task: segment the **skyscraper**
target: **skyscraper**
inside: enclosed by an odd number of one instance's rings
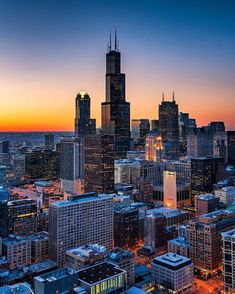
[[[95,134],[96,132],[96,120],[90,118],[90,98],[87,92],[83,90],[82,90],[77,94],[76,99],[76,103],[75,107],[76,107],[75,128],[75,137],[83,136],[89,134]]]
[[[48,133],[44,135],[44,149],[47,150],[53,150],[55,146],[54,135],[55,134],[49,133]]]
[[[84,177],[84,168],[83,145],[83,138],[74,138],[64,137],[61,141],[61,146],[60,169],[60,174],[62,187],[64,191],[71,193],[81,193],[82,188],[81,187],[81,181]],[[80,182],[80,188],[78,187]]]
[[[59,267],[65,265],[66,259],[66,250],[73,248],[80,245],[95,243],[106,246],[108,250],[112,249],[113,237],[113,198],[106,195],[97,195],[94,193],[88,193],[83,195],[73,196],[67,201],[52,202],[49,207],[49,255],[52,260],[56,261]]]
[[[163,142],[165,150],[165,156],[170,159],[173,158],[178,158],[179,154],[179,132],[178,111],[178,104],[176,104],[174,97],[174,92],[173,94],[173,100],[171,101],[165,101],[164,98],[164,93],[163,95],[161,104],[159,106],[159,131],[162,137]]]
[[[126,153],[130,148],[130,103],[125,101],[125,74],[121,73],[121,55],[118,49],[117,35],[115,31],[115,46],[113,51],[111,41],[111,34],[108,47],[108,51],[106,55],[106,101],[102,103],[102,134],[108,134],[113,135],[115,139],[115,159],[126,158]]]
[[[88,135],[85,137],[84,150],[84,160],[85,182],[85,192],[108,193],[114,193],[114,137],[110,135],[96,135]]]

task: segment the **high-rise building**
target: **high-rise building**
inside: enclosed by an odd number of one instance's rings
[[[81,193],[83,189],[82,186],[82,181],[84,177],[84,168],[83,145],[83,138],[73,138],[65,137],[61,139],[60,154],[61,152],[60,159],[60,175],[62,187],[63,190],[69,193]]]
[[[47,150],[52,150],[56,147],[55,146],[54,134],[50,133],[48,133],[44,135],[44,149]]]
[[[173,101],[165,101],[164,99],[164,95],[161,103],[159,106],[159,131],[161,135],[165,150],[165,156],[170,159],[179,157],[179,131],[178,110],[178,103],[177,105],[174,99],[174,92],[173,94]]]
[[[222,261],[222,254],[221,247],[222,243],[220,234],[225,231],[235,228],[235,213],[230,211],[222,210],[217,211],[213,212],[199,216],[199,219],[193,219],[189,221],[189,229],[190,257],[196,268],[200,271],[202,276],[208,277],[208,275],[214,275],[221,269]]]
[[[135,145],[137,149],[143,147],[144,147],[145,139],[150,130],[150,126],[149,121],[148,119],[132,119],[131,122],[131,136]]]
[[[234,264],[235,256],[235,229],[225,232],[221,233],[222,237],[222,253],[223,273],[224,293],[234,293],[235,285],[235,279],[234,274],[235,268]]]
[[[151,130],[153,130],[158,131],[159,123],[159,121],[157,120],[151,120]]]
[[[176,176],[176,172],[166,171],[164,171],[163,174],[163,191],[164,201],[164,205],[170,208],[176,208],[178,207],[177,202],[177,191]]]
[[[0,153],[7,154],[9,153],[9,141],[0,141]]]
[[[121,55],[118,49],[117,39],[115,31],[115,45],[114,50],[112,49],[111,38],[108,46],[108,51],[106,55],[106,101],[102,103],[102,133],[105,134],[113,135],[115,139],[115,159],[126,158],[126,152],[130,150],[130,103],[125,101],[125,74],[121,73]]]
[[[227,145],[228,151],[227,150],[228,155],[228,163],[234,165],[235,165],[235,131],[227,131],[227,141],[228,147]]]
[[[8,208],[7,204],[9,199],[9,194],[7,190],[2,187],[0,187],[0,237],[4,237],[3,238],[8,236],[8,220],[7,222],[8,216]]]
[[[8,219],[7,217],[6,222],[8,225],[8,234],[20,235],[21,236],[26,236],[37,232],[37,204],[35,200],[27,199],[21,199],[19,200],[9,201],[7,205],[8,207]]]
[[[166,236],[166,232],[167,220],[166,216],[160,213],[153,213],[145,216],[144,225],[144,235],[145,233],[144,240],[144,244],[151,247],[154,250],[165,246],[167,241]]]
[[[145,159],[151,161],[161,161],[163,158],[164,153],[162,139],[161,135],[154,130],[153,130],[147,134],[145,142]]]
[[[114,214],[114,246],[116,246],[122,248],[131,248],[135,247],[138,243],[139,239],[139,210],[128,206],[128,207],[124,207],[120,209],[115,209]]]
[[[76,99],[76,103],[75,107],[76,107],[75,128],[75,137],[78,138],[78,137],[90,134],[95,134],[96,132],[96,120],[90,118],[90,98],[87,92],[83,90],[77,94]]]
[[[56,261],[59,267],[65,266],[66,261],[66,250],[76,247],[80,245],[95,243],[105,246],[109,251],[113,246],[113,198],[106,195],[97,195],[94,193],[89,193],[77,196],[71,196],[68,201],[52,202],[49,207],[49,256],[52,260]]]
[[[163,255],[154,258],[152,265],[153,272],[153,276],[155,280],[156,284],[161,290],[165,290],[169,293],[192,293],[192,289],[194,272],[194,267],[192,262],[189,258],[169,252]]]
[[[225,132],[217,132],[213,137],[213,156],[215,157],[219,157],[224,158],[224,162],[228,163],[226,162],[228,161],[227,154],[227,133]]]
[[[223,164],[223,159],[221,158],[216,158],[204,157],[202,158],[195,158],[191,160],[191,186],[192,194],[193,196],[202,194],[210,192],[213,190],[213,184],[215,184],[217,179],[216,177],[218,168],[218,166]]]
[[[194,158],[203,157],[208,155],[208,138],[206,129],[203,127],[199,128],[194,128],[190,129],[187,135],[187,156]]]
[[[84,159],[85,181],[85,192],[108,193],[114,193],[114,137],[110,135],[88,135],[85,137],[84,150]]]

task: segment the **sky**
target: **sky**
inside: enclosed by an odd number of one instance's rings
[[[110,30],[117,28],[122,61],[122,72],[126,74],[126,100],[131,102],[131,118],[141,118],[158,119],[158,106],[164,91],[166,99],[172,99],[173,90],[181,112],[189,112],[190,117],[197,119],[198,126],[205,125],[212,121],[224,121],[227,129],[235,129],[235,1],[167,0],[98,0],[0,0],[0,131],[74,130],[75,97],[81,89],[87,90],[91,98],[91,116],[97,119],[97,126],[100,126],[101,102],[105,100],[105,57]]]

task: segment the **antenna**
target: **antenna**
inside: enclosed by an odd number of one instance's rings
[[[111,32],[111,28],[110,31],[108,44],[107,48],[108,46],[108,52],[110,52],[112,48],[112,43]]]
[[[164,91],[162,94],[162,100],[164,103]]]
[[[175,95],[173,90],[173,101],[175,101]]]
[[[118,51],[118,46],[117,33],[116,26],[115,28],[115,51]]]

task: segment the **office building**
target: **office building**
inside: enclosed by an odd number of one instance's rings
[[[48,133],[44,135],[44,149],[47,150],[54,150],[55,146],[55,141],[54,134],[50,133]]]
[[[8,229],[8,234],[20,235],[21,236],[26,236],[37,232],[37,204],[35,200],[27,199],[21,199],[19,200],[9,201],[7,205],[8,215],[8,216],[5,221],[7,223]]]
[[[126,272],[114,264],[108,262],[104,262],[99,264],[83,269],[78,272],[79,282],[81,287],[85,289],[87,294],[100,293],[106,294],[107,293],[114,293],[116,294],[121,293],[125,293],[126,289]]]
[[[170,161],[166,163],[166,170],[172,171],[176,172],[176,179],[177,183],[179,183],[189,185],[191,184],[191,163],[190,161],[180,160],[178,161]]]
[[[169,176],[168,174],[168,178],[173,178],[172,182],[169,180],[165,180],[166,184],[168,181],[168,185],[157,185],[153,187],[153,202],[159,205],[163,205],[164,204],[169,208],[183,208],[187,206],[190,206],[192,201],[191,194],[190,186],[188,184],[184,184],[176,183],[176,188],[175,185],[173,187],[174,181],[174,176]],[[169,172],[167,173],[172,173],[174,174],[176,172]],[[170,191],[170,189],[171,188],[174,190]],[[175,192],[172,195],[171,192]]]
[[[106,101],[102,103],[102,133],[114,136],[115,141],[115,145],[114,149],[115,153],[115,159],[126,158],[126,152],[130,150],[130,103],[125,101],[125,74],[121,73],[121,55],[118,49],[117,39],[115,34],[115,46],[112,50],[111,37],[110,35],[110,41],[106,55]]]
[[[164,99],[164,95],[161,103],[159,106],[159,132],[162,138],[162,141],[164,145],[165,155],[165,157],[169,159],[178,158],[179,156],[179,132],[178,111],[178,103],[177,105],[174,99],[174,93],[173,95],[173,101],[165,101]]]
[[[209,213],[219,209],[220,207],[220,198],[218,197],[216,197],[212,194],[203,194],[195,197],[195,208],[196,210],[198,215]]]
[[[195,268],[199,271],[202,276],[207,277],[215,275],[219,271],[221,270],[222,261],[221,242],[221,233],[235,228],[235,213],[231,211],[223,210],[219,210],[214,212],[213,212],[199,216],[199,219],[193,219],[189,221],[189,228],[190,258],[194,264]]]
[[[59,174],[59,168],[57,152],[52,150],[34,150],[36,151],[26,152],[25,155],[25,175],[29,178],[53,179],[58,178]]]
[[[31,242],[29,239],[20,237],[20,236],[9,235],[9,237],[5,239],[3,239],[3,253],[7,258],[9,265],[9,269],[14,269],[18,267],[23,267],[31,264]]]
[[[67,267],[72,269],[76,271],[102,262],[107,259],[109,253],[106,247],[98,245],[99,244],[90,244],[82,246],[81,246],[70,249],[66,251],[66,255]]]
[[[66,261],[66,251],[77,246],[87,244],[96,243],[105,246],[108,250],[112,249],[113,243],[113,198],[106,195],[96,195],[94,192],[76,196],[71,196],[69,200],[57,202],[52,202],[49,207],[49,256],[52,260],[56,261],[59,267],[65,265]]]
[[[213,184],[215,184],[217,180],[217,175],[218,167],[223,165],[223,159],[219,158],[216,158],[204,157],[202,158],[195,158],[191,160],[191,188],[192,194],[193,196],[202,194],[206,193],[210,193],[213,189]]]
[[[182,256],[189,257],[190,244],[189,243],[185,238],[181,237],[177,237],[168,241],[168,252],[171,252]]]
[[[90,134],[95,134],[96,132],[96,120],[90,118],[90,98],[87,92],[83,90],[82,90],[77,94],[76,99],[75,108],[76,112],[75,123],[75,137],[77,138]]]
[[[164,150],[163,146],[162,139],[161,135],[154,130],[151,131],[151,132],[147,134],[145,142],[145,159],[149,161],[158,161],[158,162],[162,161],[164,154]]]
[[[227,149],[228,163],[234,165],[235,165],[235,131],[227,131]]]
[[[108,259],[111,263],[116,265],[122,269],[126,271],[127,275],[127,280],[126,278],[127,286],[128,288],[134,284],[135,282],[135,255],[133,252],[126,250],[121,249],[119,248],[115,248],[109,255]]]
[[[0,141],[0,153],[3,154],[8,154],[9,152],[9,141]]]
[[[11,285],[7,285],[0,288],[0,294],[13,294],[11,293],[18,294],[32,294],[34,293],[32,289],[31,288],[30,284],[29,284],[25,282],[23,283],[19,283]]]
[[[150,131],[150,127],[149,120],[147,119],[132,119],[131,122],[131,136],[135,145],[135,146],[137,149],[141,149],[143,148],[145,143],[145,139],[147,135]]]
[[[114,193],[114,137],[109,135],[88,135],[85,137],[84,152],[84,158],[85,180],[85,192],[108,193]]]
[[[8,220],[7,222],[8,216],[8,206],[7,204],[9,199],[9,195],[8,190],[2,187],[0,187],[0,237],[2,237],[4,238],[8,236]]]
[[[84,155],[83,150],[84,146],[84,142],[82,138],[77,139],[73,138],[65,137],[61,139],[60,154],[61,152],[60,159],[60,172],[61,184],[63,191],[70,193],[81,194],[83,191],[84,166]]]
[[[48,249],[49,239],[48,232],[43,231],[41,232],[37,232],[39,233],[28,236],[28,238],[31,242],[31,255],[32,261],[33,263],[37,263],[42,261],[48,259]]]
[[[166,246],[166,240],[167,242],[166,235],[166,231],[167,221],[166,216],[160,213],[154,212],[152,214],[148,214],[145,216],[144,223],[144,244],[151,247],[154,250]]]
[[[232,229],[232,230],[221,233],[222,237],[222,253],[223,273],[223,279],[224,293],[234,293],[235,285],[235,278],[234,273],[235,269],[234,265],[235,255],[235,229]]]
[[[133,159],[127,160],[129,159],[124,159],[120,160],[115,160],[115,164],[114,162],[115,168],[115,172],[114,170],[115,176],[115,184],[121,183],[122,184],[130,184],[131,182],[131,166],[133,162]]]
[[[116,208],[115,207],[114,216],[114,246],[122,248],[132,248],[136,246],[137,246],[139,239],[139,210],[134,207],[126,206],[128,207]]]
[[[220,188],[222,189],[218,189],[214,190],[214,193],[216,197],[219,197],[220,201],[229,206],[235,201],[235,187],[233,186],[227,186],[225,187]]]
[[[159,125],[159,121],[157,120],[151,120],[150,124],[151,130],[153,130],[158,131]]]
[[[213,155],[214,157],[218,157],[223,158],[225,163],[227,163],[228,159],[227,157],[228,153],[227,154],[228,149],[227,142],[227,133],[225,132],[219,132],[215,134],[214,133],[213,140]]]
[[[153,260],[152,264],[153,276],[155,280],[157,287],[163,290],[174,293],[192,293],[193,277],[194,273],[193,264],[189,258],[169,252],[163,255],[157,257]]]
[[[190,129],[187,135],[187,156],[191,158],[195,158],[204,157],[208,156],[208,138],[207,131],[204,126],[200,128],[194,128]]]
[[[39,275],[34,278],[34,293],[37,294],[60,293],[71,293],[75,287],[79,286],[78,277],[78,273],[67,268],[62,268],[64,269],[59,269],[51,272]]]

